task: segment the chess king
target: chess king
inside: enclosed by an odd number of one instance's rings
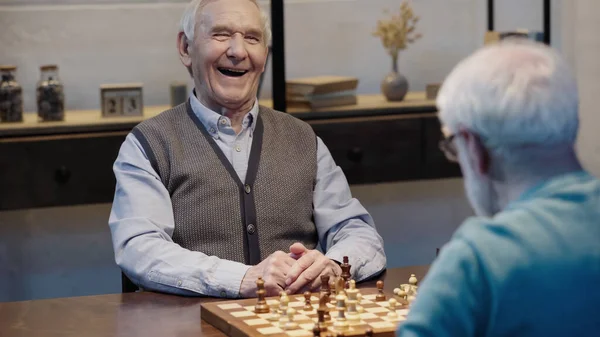
[[[256,296],[256,279],[262,278],[267,296],[277,295],[282,291],[293,293],[319,289],[321,275],[335,277],[341,274],[342,257],[347,255],[352,266],[352,278],[360,281],[381,273],[386,264],[383,242],[368,211],[352,196],[344,175],[333,159],[327,147],[308,124],[290,115],[259,105],[257,91],[260,76],[264,72],[271,35],[268,18],[255,0],[194,0],[185,8],[177,38],[177,54],[195,86],[187,101],[137,125],[124,141],[114,164],[116,190],[109,220],[116,262],[130,279],[142,289],[192,296],[199,295],[236,298]]]
[[[549,46],[520,39],[511,39],[482,48],[458,64],[444,81],[437,98],[440,119],[446,136],[441,145],[448,158],[458,162],[462,170],[468,199],[478,215],[466,220],[444,247],[419,286],[418,294],[405,321],[398,331],[398,337],[431,336],[582,336],[597,335],[600,328],[600,317],[598,313],[600,274],[600,180],[582,167],[576,155],[575,146],[579,124],[578,111],[579,104],[576,80],[564,59]]]

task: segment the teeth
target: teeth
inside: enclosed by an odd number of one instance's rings
[[[242,73],[247,72],[244,70],[234,69],[224,68],[225,70],[233,72]]]

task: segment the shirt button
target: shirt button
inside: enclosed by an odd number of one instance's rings
[[[221,291],[220,294],[221,297],[226,297],[227,293],[225,291]]]
[[[237,152],[241,152],[241,148],[238,144],[235,148],[235,149]]]
[[[252,193],[251,192],[251,186],[248,184],[246,184],[245,187],[245,192],[248,194]]]
[[[220,121],[220,122],[222,125],[226,125],[227,124],[227,120],[224,118],[223,117]]]
[[[177,283],[178,286],[181,286],[182,285],[182,281],[180,280],[178,280]]]
[[[210,131],[210,133],[214,133],[217,131],[213,128],[211,128]]]
[[[252,235],[256,232],[256,228],[254,224],[250,224],[247,226],[247,230],[248,234]]]

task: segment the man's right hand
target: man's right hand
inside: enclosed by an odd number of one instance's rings
[[[291,267],[297,261],[288,254],[282,251],[276,251],[257,265],[250,268],[246,273],[242,281],[240,289],[240,295],[245,298],[256,297],[256,280],[261,276],[265,283],[266,296],[278,296],[282,290],[283,291],[286,285],[285,282],[289,271]]]

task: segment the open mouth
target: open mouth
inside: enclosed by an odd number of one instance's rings
[[[221,73],[227,76],[234,77],[240,77],[247,73],[249,71],[245,70],[242,70],[238,69],[226,68],[221,67],[217,68]]]

